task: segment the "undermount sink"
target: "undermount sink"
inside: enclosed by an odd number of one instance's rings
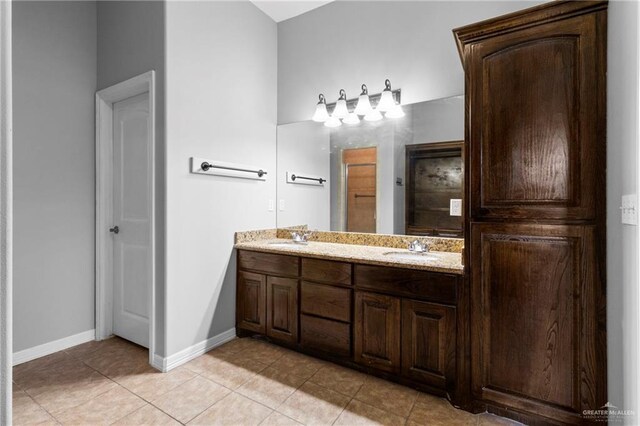
[[[276,247],[295,247],[304,246],[307,244],[305,243],[300,243],[292,241],[282,241],[280,242],[271,242],[267,243],[271,246]]]
[[[427,253],[420,253],[404,251],[392,251],[390,252],[385,252],[383,255],[392,259],[418,261],[433,261],[438,259],[438,255]]]

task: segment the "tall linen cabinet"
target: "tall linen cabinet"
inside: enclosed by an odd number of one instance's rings
[[[583,423],[582,410],[594,410],[606,403],[605,199],[606,185],[605,99],[607,2],[558,1],[454,30],[465,72],[466,97],[465,148],[466,181],[465,264],[469,266],[470,293],[471,397],[491,411],[531,423]]]

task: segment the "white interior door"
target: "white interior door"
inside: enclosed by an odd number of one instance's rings
[[[152,166],[150,132],[149,97],[147,92],[113,104],[113,221],[112,235],[114,242],[113,264],[114,268],[113,305],[113,330],[114,334],[148,348],[149,342],[149,322],[152,256],[151,243],[152,222],[151,189],[151,170]]]

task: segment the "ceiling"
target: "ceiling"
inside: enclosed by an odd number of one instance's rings
[[[299,15],[329,3],[334,0],[283,0],[278,1],[264,0],[253,0],[252,2],[266,14],[272,18],[276,22],[280,22]]]

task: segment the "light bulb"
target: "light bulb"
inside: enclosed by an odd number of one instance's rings
[[[357,105],[354,111],[356,115],[361,115],[361,116],[365,115],[372,109],[370,101],[368,94],[368,90],[366,85],[362,83],[362,92],[359,97]]]
[[[382,93],[378,104],[376,109],[381,112],[385,112],[389,110],[395,106],[395,101],[392,94],[390,80],[386,79],[385,82],[385,88]]]
[[[338,127],[342,125],[342,122],[338,118],[333,115],[323,124],[327,127],[332,128]]]
[[[346,99],[346,93],[343,88],[340,91],[340,96],[337,102],[334,110],[332,114],[333,117],[342,118],[346,117],[349,113],[347,106]]]
[[[388,118],[401,118],[405,116],[404,112],[399,104],[395,104],[394,106],[385,113],[385,117]]]
[[[369,122],[373,122],[381,120],[383,117],[381,113],[376,109],[372,109],[366,116],[365,114],[364,120]]]
[[[313,121],[318,122],[325,122],[329,117],[326,106],[325,98],[323,94],[319,94],[319,102],[317,103],[316,110],[312,118]]]
[[[343,119],[343,123],[353,125],[353,124],[357,124],[361,121],[360,120],[357,114],[353,112],[351,113],[350,113]]]

